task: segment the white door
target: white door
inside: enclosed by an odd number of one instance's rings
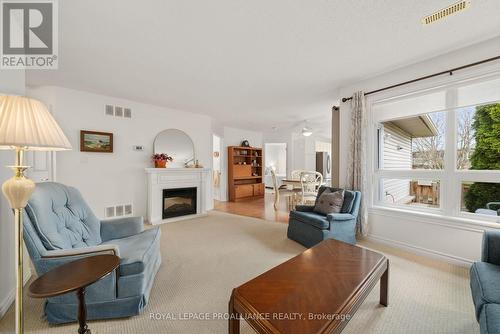
[[[26,151],[24,158],[24,164],[31,167],[26,172],[27,177],[28,177],[36,183],[41,182],[45,182],[54,181],[54,162],[53,160],[55,156],[54,152],[42,151]]]

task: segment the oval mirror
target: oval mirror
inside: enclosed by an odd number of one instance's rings
[[[181,168],[186,167],[186,164],[193,164],[195,159],[194,145],[192,139],[183,131],[176,129],[168,129],[159,133],[154,140],[154,154],[163,153],[167,154],[173,158],[173,161],[169,162],[168,167]]]

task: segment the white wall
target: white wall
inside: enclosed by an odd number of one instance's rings
[[[104,217],[104,208],[109,206],[132,203],[134,208],[134,215],[145,216],[147,197],[145,167],[152,167],[150,159],[153,152],[153,144],[155,136],[164,129],[175,128],[185,131],[194,141],[196,157],[205,167],[212,168],[212,119],[207,116],[149,105],[107,96],[57,87],[28,88],[28,94],[41,100],[49,105],[55,117],[73,146],[73,151],[57,152],[57,181],[78,188],[90,206],[98,217]],[[80,130],[90,130],[114,133],[114,153],[95,153],[79,152]],[[103,107],[108,104],[132,108],[132,119],[119,118],[105,115]],[[144,151],[133,151],[133,145],[143,145]],[[211,190],[207,201],[211,210]]]
[[[220,201],[228,201],[228,188],[227,179],[228,175],[227,166],[227,147],[232,146],[239,146],[243,140],[248,140],[250,145],[249,146],[263,148],[263,136],[262,132],[251,131],[247,130],[230,127],[224,127],[221,129],[219,129],[218,133],[223,132],[222,139],[221,166],[221,186]]]
[[[316,170],[316,142],[329,142],[331,138],[326,138],[321,136],[317,136],[314,134],[308,137],[303,136],[300,132],[294,132],[291,128],[290,130],[276,131],[268,132],[264,133],[264,143],[287,143],[287,175],[289,176],[293,170]],[[326,120],[329,122],[332,120]]]
[[[292,170],[315,170],[316,168],[315,140],[314,136],[305,137],[300,134],[294,134],[292,138],[293,138],[293,148],[294,146],[293,155],[293,161]]]
[[[261,132],[246,130],[237,128],[229,127],[224,127],[224,144],[226,147],[231,146],[240,146],[243,140],[248,140],[251,147],[262,147],[263,143],[263,133]]]
[[[3,194],[0,197],[0,268],[3,268],[0,272],[0,317],[2,317],[10,305],[14,301],[15,291],[15,242],[14,220],[12,212]],[[24,70],[0,70],[0,94],[24,95],[25,91],[25,74]],[[12,171],[4,166],[14,164],[14,153],[11,151],[4,151],[0,150],[0,186],[6,180],[12,176]],[[29,274],[28,262],[25,259],[25,276]]]
[[[482,232],[487,226],[458,222],[437,217],[408,214],[399,214],[393,211],[385,210],[371,210],[369,216],[369,236],[374,239],[394,245],[450,260],[465,263],[479,259],[480,255]],[[351,96],[356,90],[369,91],[437,72],[497,56],[500,52],[500,37],[444,55],[373,78],[344,87],[339,90],[341,97]],[[351,129],[350,122],[350,103],[341,103],[340,110],[341,117],[340,138],[340,182],[345,186],[350,133]],[[415,90],[438,85],[450,81],[448,75],[424,81],[385,93],[384,96],[392,94],[401,94]],[[479,67],[455,73],[452,78],[480,73],[487,73],[499,67],[498,61],[497,64],[483,65]],[[372,141],[368,139],[370,146]]]

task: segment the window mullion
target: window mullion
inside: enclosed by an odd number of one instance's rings
[[[456,108],[457,102],[457,88],[451,88],[447,90],[446,99],[446,104],[448,111],[446,115],[445,145],[444,160],[444,174],[442,182],[441,199],[441,203],[444,214],[448,216],[456,215],[459,213],[460,201],[458,185],[459,183],[455,181],[456,163],[456,111],[452,108]]]

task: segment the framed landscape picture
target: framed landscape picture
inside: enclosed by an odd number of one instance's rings
[[[113,133],[101,132],[82,130],[80,132],[80,151],[85,152],[92,152],[113,153]]]

